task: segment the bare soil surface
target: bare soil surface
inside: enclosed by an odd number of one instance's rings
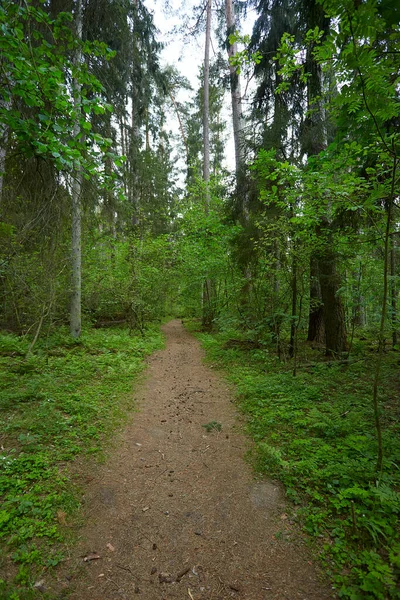
[[[202,363],[203,353],[197,341],[175,320],[163,327],[167,340],[166,348],[150,357],[146,382],[135,392],[139,409],[104,465],[98,465],[92,473],[93,480],[85,491],[85,523],[78,546],[73,549],[58,582],[71,600],[104,600],[140,598],[144,600],[221,600],[231,598],[254,600],[326,600],[334,597],[331,589],[313,564],[300,532],[288,517],[282,490],[275,482],[255,480],[253,471],[243,458],[251,443],[245,437],[226,382]],[[223,425],[222,429],[209,432],[202,426],[214,421]]]

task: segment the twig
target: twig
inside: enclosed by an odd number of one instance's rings
[[[116,564],[117,567],[124,570],[128,571],[132,576],[133,577],[135,578],[135,576],[130,567],[129,566],[119,565],[121,564]]]
[[[177,574],[176,579],[177,581],[181,581],[179,580],[190,571],[190,566],[187,566],[187,567],[183,569]]]

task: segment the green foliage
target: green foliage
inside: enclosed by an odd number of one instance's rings
[[[152,236],[148,235],[139,240],[132,237],[123,241],[116,241],[112,236],[98,235],[88,244],[84,258],[84,267],[87,274],[83,282],[84,302],[84,310],[92,322],[125,320],[132,329],[143,330],[147,324],[159,319],[172,310],[170,300],[174,297],[176,278],[174,271],[175,251],[167,235]]]
[[[216,431],[218,432],[222,431],[222,424],[214,420],[206,424],[202,425],[202,428],[203,426],[206,430],[208,434],[209,433]]]
[[[93,114],[102,114],[112,109],[100,99],[103,89],[100,83],[87,69],[84,64],[76,65],[73,59],[80,42],[74,39],[70,25],[72,14],[60,12],[56,19],[52,20],[46,12],[28,2],[22,5],[7,1],[0,8],[0,44],[2,71],[2,79],[0,89],[0,123],[9,133],[18,150],[26,155],[51,159],[59,170],[71,172],[80,164],[88,174],[97,175],[101,166],[104,153],[108,152],[112,141],[92,131],[90,119]],[[112,56],[105,44],[90,44],[86,42],[81,49],[88,54]],[[71,73],[82,89],[79,106],[73,96],[70,81]],[[77,120],[85,134],[85,139],[74,134]]]
[[[243,67],[252,64],[260,64],[261,60],[261,53],[258,51],[253,52],[249,52],[248,48],[251,40],[249,35],[240,35],[237,31],[229,36],[229,44],[232,46],[238,43],[245,46],[244,50],[237,51],[230,59],[230,64],[236,68],[236,72],[239,76]]]
[[[316,537],[320,555],[335,582],[340,597],[356,599],[368,598],[375,599],[398,598],[397,585],[400,543],[398,527],[400,508],[398,459],[400,455],[399,426],[395,416],[396,408],[389,399],[397,384],[392,378],[394,359],[388,355],[384,365],[384,382],[387,400],[384,404],[384,433],[385,463],[383,472],[377,476],[375,471],[376,445],[372,407],[368,399],[371,384],[368,366],[370,359],[366,357],[348,366],[331,363],[316,363],[309,367],[303,367],[297,377],[273,359],[267,350],[243,351],[243,345],[230,346],[227,342],[233,334],[238,338],[238,332],[229,331],[215,336],[201,334],[201,339],[206,348],[208,357],[213,363],[229,370],[229,378],[236,384],[240,406],[248,417],[248,429],[255,441],[254,464],[264,474],[278,478],[285,484],[288,498],[295,502],[297,518],[309,534]]]
[[[40,568],[55,566],[62,558],[62,542],[69,534],[58,517],[59,510],[69,522],[79,505],[78,496],[66,464],[82,453],[88,455],[101,452],[105,438],[123,419],[128,408],[133,408],[132,381],[142,369],[144,357],[161,346],[161,334],[151,327],[140,336],[130,336],[128,330],[86,330],[78,343],[73,341],[66,330],[59,329],[54,335],[40,341],[35,348],[36,352],[27,362],[20,355],[26,351],[27,345],[25,339],[3,334],[0,339],[1,428],[3,436],[0,458],[0,495],[1,499],[0,522],[1,561],[8,561],[7,554],[18,567],[17,580],[22,587],[30,587],[34,575]]]
[[[180,302],[185,308],[185,314],[189,316],[200,316],[202,287],[205,280],[209,279],[215,282],[210,299],[212,318],[215,325],[232,307],[236,299],[236,293],[240,286],[238,273],[229,253],[232,238],[240,231],[241,227],[226,221],[224,217],[224,204],[221,192],[222,183],[217,180],[212,180],[210,205],[207,214],[204,207],[204,184],[198,181],[190,188],[188,197],[183,200],[179,206],[182,216],[177,225],[176,242],[177,272],[180,276],[179,287]]]

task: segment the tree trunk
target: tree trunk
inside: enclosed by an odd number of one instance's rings
[[[225,9],[227,29],[227,48],[229,64],[232,113],[232,119],[235,154],[236,186],[236,194],[241,215],[242,224],[245,228],[249,223],[249,204],[248,193],[246,188],[245,171],[245,149],[243,136],[244,128],[244,122],[242,108],[242,102],[240,78],[235,67],[230,64],[230,60],[237,52],[237,43],[230,44],[229,40],[229,36],[235,33],[236,28],[236,24],[232,0],[225,0]],[[249,296],[251,292],[251,271],[247,264],[242,265],[242,271],[244,282],[240,291],[240,304],[245,312],[249,303]]]
[[[318,257],[319,280],[321,288],[321,295],[323,303],[323,309],[326,339],[326,355],[337,357],[348,349],[345,322],[345,316],[343,304],[341,298],[337,293],[340,286],[340,279],[336,269],[336,254],[332,247],[332,237],[329,231],[325,233],[325,237],[323,247]]]
[[[79,166],[73,179],[71,192],[72,202],[72,242],[71,246],[72,264],[72,278],[71,285],[72,289],[70,313],[70,333],[74,338],[78,338],[81,333],[81,202],[82,170]],[[74,79],[73,83],[74,95],[74,106],[76,113],[76,117],[73,134],[76,139],[81,134],[79,119],[81,100],[81,87],[78,81]],[[82,0],[77,0],[75,20],[76,34],[78,40],[82,40]],[[75,61],[78,66],[82,59],[82,54],[80,48],[76,52]]]
[[[210,144],[209,121],[209,84],[210,58],[211,30],[211,0],[207,0],[206,32],[205,43],[204,74],[203,97],[204,97],[203,118],[203,177],[206,187],[205,210],[208,215],[210,196],[209,186],[210,172]]]
[[[240,77],[233,65],[229,63],[230,83],[232,110],[232,117],[234,141],[237,192],[242,204],[242,212],[244,221],[247,222],[249,214],[247,195],[243,191],[244,175],[243,171],[245,162],[243,133],[244,129]],[[235,33],[236,26],[232,0],[225,0],[225,6],[227,29],[227,48],[229,61],[237,52],[237,43],[230,44],[229,40],[229,36]]]
[[[398,342],[397,319],[397,300],[396,277],[396,243],[395,236],[392,236],[390,252],[390,283],[391,305],[391,317],[392,339],[392,344],[393,348],[397,347]]]
[[[181,134],[184,145],[185,146],[187,163],[189,162],[189,150],[187,141],[182,121],[178,107],[174,96],[171,89],[170,91],[169,89],[169,95],[172,102],[174,106],[178,121]]]
[[[6,153],[6,143],[3,141],[5,136],[3,134],[2,137],[0,151],[0,203],[1,205],[2,196],[3,184],[3,180],[5,171]]]
[[[353,287],[353,296],[354,300],[353,313],[352,318],[354,327],[364,327],[366,322],[365,313],[365,302],[363,297],[361,293],[361,287],[363,272],[362,265],[360,261],[358,272],[353,273],[353,277],[356,281]]]
[[[292,280],[291,284],[292,290],[292,299],[291,322],[291,326],[289,348],[289,357],[293,358],[295,354],[296,333],[297,303],[297,265],[296,246],[297,245],[293,244],[292,253]]]
[[[302,130],[301,141],[301,152],[309,157],[317,155],[327,147],[326,120],[321,100],[322,94],[322,71],[314,56],[314,48],[312,44],[307,50],[306,57],[307,88],[307,112]],[[323,300],[321,291],[323,286],[326,294],[326,279],[323,283],[319,281],[320,274],[319,269],[319,260],[316,255],[316,251],[312,249],[310,259],[310,298],[308,332],[307,340],[322,344],[326,342],[326,327],[332,328],[332,324],[326,325],[325,321],[333,318],[333,314],[325,314]],[[314,0],[306,5],[306,17],[308,28],[318,27],[327,34],[329,30],[329,22],[322,7]],[[327,254],[325,262],[330,263],[330,258]]]
[[[3,184],[4,179],[7,149],[9,134],[8,127],[1,123],[0,124],[0,205],[2,200]],[[0,98],[0,106],[7,111],[10,110],[12,105],[10,101],[5,101]]]
[[[314,342],[321,344],[325,344],[325,332],[322,297],[321,292],[321,288],[319,280],[318,262],[315,256],[311,255],[310,260],[310,300],[309,317],[307,341]]]
[[[211,31],[211,0],[207,0],[206,30],[205,43],[204,74],[204,78],[203,95],[204,99],[203,116],[203,177],[205,184],[205,214],[209,215],[210,195],[209,183],[210,177],[210,150],[209,117],[209,82]],[[206,329],[211,329],[213,318],[213,282],[207,277],[203,284],[202,326]]]

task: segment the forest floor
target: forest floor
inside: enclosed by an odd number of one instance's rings
[[[244,459],[251,442],[243,434],[241,420],[236,411],[228,384],[202,362],[203,354],[198,342],[182,326],[180,321],[174,320],[163,327],[167,347],[150,357],[145,382],[135,391],[138,411],[112,447],[104,464],[90,467],[84,492],[84,523],[77,546],[71,547],[69,556],[58,571],[58,579],[53,588],[59,598],[65,594],[72,600],[104,600],[140,598],[144,600],[219,600],[231,598],[254,600],[326,600],[334,597],[331,587],[314,564],[301,532],[291,519],[281,486],[273,481],[256,479],[251,467]]]

